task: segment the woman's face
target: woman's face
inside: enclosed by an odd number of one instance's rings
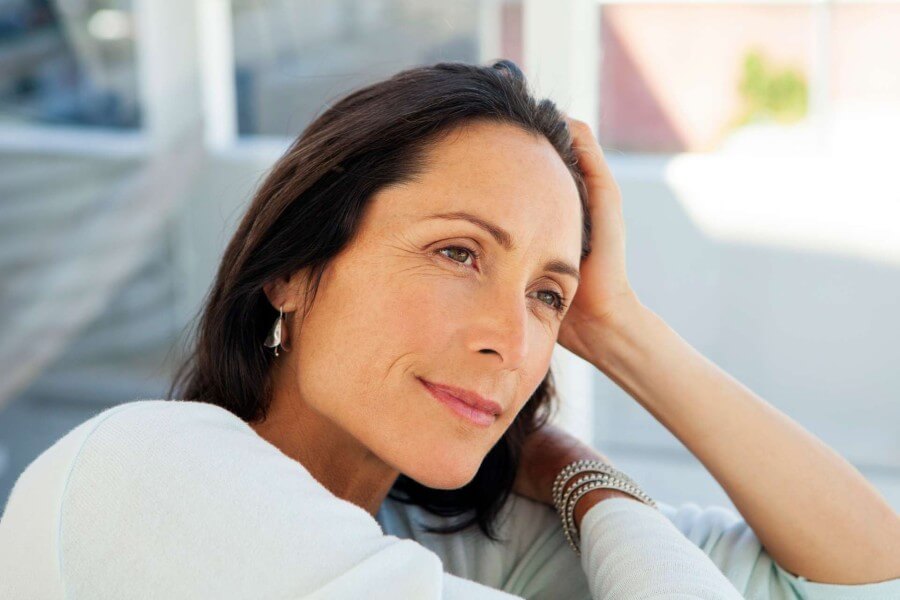
[[[371,201],[356,239],[328,266],[309,313],[300,327],[299,319],[291,319],[290,350],[278,359],[293,362],[296,389],[290,393],[352,436],[387,464],[424,485],[438,489],[456,489],[471,481],[489,450],[494,446],[546,375],[563,313],[557,311],[557,295],[571,300],[578,286],[576,277],[545,266],[552,261],[578,269],[582,234],[582,213],[576,183],[552,145],[513,126],[476,122],[456,131],[431,149],[427,171],[415,182],[383,189]],[[477,425],[434,397],[421,380],[468,389],[498,404],[502,410],[488,425]],[[483,227],[463,218],[442,218],[434,215],[466,213],[502,235],[512,246],[508,248]]]

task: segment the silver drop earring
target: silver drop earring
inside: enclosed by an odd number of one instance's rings
[[[279,356],[278,347],[281,343],[282,339],[283,305],[279,309],[279,315],[264,343],[264,346],[275,349],[274,354],[277,358]]]

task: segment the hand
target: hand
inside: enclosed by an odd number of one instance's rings
[[[564,467],[575,460],[588,459],[599,460],[611,465],[609,458],[584,443],[558,426],[548,424],[526,437],[520,464],[514,481],[513,492],[552,507],[552,486],[556,477]]]
[[[557,343],[590,362],[591,344],[588,338],[590,331],[600,328],[623,309],[640,303],[627,278],[625,255],[625,231],[620,190],[605,160],[603,152],[593,132],[585,122],[566,116],[579,166],[584,175],[592,224],[591,253],[581,262],[579,286],[560,328]]]

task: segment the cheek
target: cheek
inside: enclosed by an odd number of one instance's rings
[[[371,309],[378,312],[382,326],[381,335],[388,334],[410,352],[418,352],[441,345],[442,340],[449,340],[470,308],[465,305],[465,298],[472,296],[464,281],[438,277],[417,278],[382,290],[379,298]]]
[[[465,309],[460,306],[453,307],[454,302],[452,298],[444,294],[439,294],[437,290],[417,289],[408,295],[404,303],[406,307],[402,312],[395,313],[394,327],[400,332],[411,338],[451,332],[455,323],[464,315],[460,311]],[[431,337],[432,344],[439,342],[443,337]]]
[[[517,410],[511,416],[510,423],[526,404],[546,376],[551,364],[552,352],[555,344],[548,342],[538,348],[533,349],[533,356],[529,359],[528,363],[520,372],[518,391],[519,394]]]
[[[407,366],[402,362],[431,352],[437,340],[448,339],[447,320],[439,317],[446,301],[434,290],[425,285],[413,286],[397,286],[385,276],[355,272],[329,283],[328,289],[317,297],[315,306],[302,329],[302,352],[298,359],[301,373],[313,375],[308,380],[329,382],[329,390],[318,389],[309,397],[353,397],[362,403],[365,395],[377,396],[382,383]]]

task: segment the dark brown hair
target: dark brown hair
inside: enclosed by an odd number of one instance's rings
[[[573,175],[581,199],[583,219],[582,258],[590,252],[590,224],[584,180],[571,146],[572,138],[562,114],[550,99],[536,100],[530,93],[523,73],[513,61],[499,60],[489,67],[451,61],[404,70],[385,80],[351,92],[319,115],[297,138],[264,179],[225,250],[214,281],[199,312],[200,322],[190,351],[174,378],[167,397],[205,402],[221,406],[249,423],[264,419],[272,394],[268,373],[274,354],[262,345],[277,314],[262,289],[266,282],[309,268],[307,312],[327,264],[353,239],[370,198],[382,187],[409,181],[425,169],[426,149],[454,129],[476,120],[510,124],[550,141]],[[467,514],[469,518],[443,528],[425,528],[436,533],[455,533],[476,523],[485,535],[496,541],[495,520],[512,490],[525,436],[548,422],[557,407],[552,373],[550,370],[498,443],[490,450],[472,481],[457,490],[430,489],[401,474],[388,495],[395,500],[418,505],[441,517]]]

